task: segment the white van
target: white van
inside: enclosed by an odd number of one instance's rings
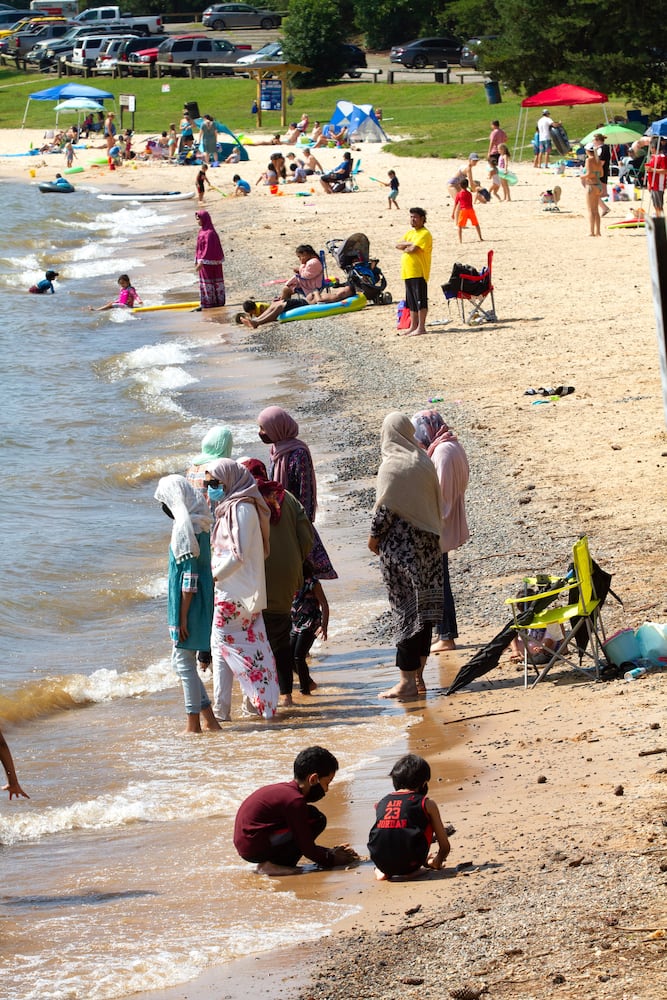
[[[77,45],[73,50],[71,61],[74,65],[78,65],[90,68],[96,66],[98,56],[103,52],[111,41],[119,38],[126,39],[129,37],[134,37],[132,33],[126,32],[122,34],[113,34],[109,33],[97,35],[87,35],[77,40]]]
[[[30,5],[30,10],[46,16],[62,16],[68,18],[74,18],[78,13],[78,0],[31,0]]]

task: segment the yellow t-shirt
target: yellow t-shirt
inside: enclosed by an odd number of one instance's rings
[[[403,241],[414,244],[418,249],[411,253],[403,252],[401,259],[401,279],[423,277],[427,282],[430,276],[432,248],[432,234],[425,226],[420,229],[412,229],[404,235]]]

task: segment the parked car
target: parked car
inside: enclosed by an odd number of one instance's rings
[[[468,40],[462,48],[460,60],[460,66],[467,68],[479,68],[480,48],[484,42],[495,40],[498,36],[478,36]]]
[[[152,36],[137,36],[114,39],[108,43],[107,47],[99,55],[97,61],[98,72],[107,72],[112,73],[116,67],[120,67],[120,76],[128,75],[128,67],[131,54],[153,48],[155,52],[154,62],[157,58],[157,47],[170,36],[163,34]]]
[[[128,38],[127,31],[120,35],[117,31],[116,34],[102,33],[87,35],[77,40],[72,52],[71,61],[73,65],[89,68],[96,66],[98,56],[108,45],[111,40],[118,39],[124,40]]]
[[[0,38],[6,37],[21,31],[33,30],[38,26],[44,23],[56,22],[63,23],[67,19],[60,17],[43,16],[39,15],[34,15],[26,17],[26,16],[19,18],[13,23],[4,27],[0,30]]]
[[[427,66],[437,66],[449,63],[459,63],[462,47],[462,43],[452,36],[439,36],[420,39],[392,47],[390,54],[390,62],[403,64],[406,68],[423,68]]]
[[[16,11],[11,11],[3,9],[0,12],[0,30],[5,29],[10,29],[21,19],[21,15]]]
[[[282,20],[282,15],[268,10],[241,3],[217,3],[208,7],[203,11],[202,23],[204,27],[219,31],[231,28],[243,28],[258,27],[266,30],[279,27]]]
[[[356,45],[345,43],[341,47],[341,55],[340,76],[347,75],[352,78],[356,78],[360,76],[359,70],[367,67],[366,53]],[[260,62],[282,62],[286,61],[283,54],[282,42],[278,41],[269,43],[252,53],[237,60],[237,65],[250,65]]]
[[[70,59],[77,40],[87,35],[100,34],[102,29],[92,26],[80,26],[71,28],[59,39],[37,42],[33,48],[27,53],[26,58],[28,62],[35,63],[43,70],[53,66],[62,58],[66,61]]]
[[[239,65],[249,65],[258,62],[279,62],[284,61],[283,57],[282,42],[277,41],[268,43],[259,49],[249,54],[243,54],[240,58],[236,60]]]
[[[60,38],[66,34],[70,27],[70,23],[63,21],[43,24],[30,30],[22,31],[0,40],[0,53],[5,53],[17,57],[24,57],[29,53],[38,41],[48,41]]]
[[[158,61],[187,65],[197,65],[208,62],[217,63],[228,63],[237,62],[239,57],[249,52],[251,46],[237,46],[224,39],[214,39],[204,36],[191,35],[187,36],[171,36],[158,47],[157,54]]]

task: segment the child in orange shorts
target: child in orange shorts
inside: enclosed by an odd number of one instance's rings
[[[459,242],[462,242],[462,233],[467,224],[469,220],[476,229],[481,242],[483,239],[477,217],[473,205],[473,199],[472,194],[469,189],[469,182],[466,178],[460,180],[460,189],[455,198],[452,216],[458,228]]]

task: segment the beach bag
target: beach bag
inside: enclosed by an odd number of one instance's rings
[[[479,278],[480,272],[472,266],[459,263],[454,263],[450,277],[446,283],[441,286],[446,298],[455,298],[461,292],[475,292],[479,290],[479,283],[470,280],[466,281],[466,275],[475,278]]]
[[[411,317],[409,309],[407,307],[405,300],[400,300],[397,305],[397,329],[402,330],[409,329],[411,324]]]

